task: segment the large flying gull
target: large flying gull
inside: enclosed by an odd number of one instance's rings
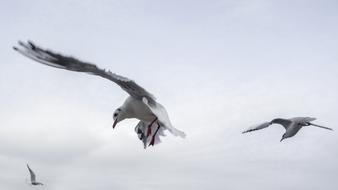
[[[35,174],[31,169],[27,163],[27,167],[28,169],[30,174],[31,184],[32,185],[44,185],[41,183],[36,181],[36,175]]]
[[[94,64],[81,61],[75,58],[56,53],[52,51],[41,48],[30,42],[24,43],[20,41],[18,43],[20,48],[16,47],[12,48],[25,56],[45,65],[67,70],[86,73],[99,76],[109,80],[117,84],[130,95],[121,106],[115,110],[113,116],[114,122],[112,127],[115,128],[116,124],[121,121],[128,118],[135,118],[140,120],[135,129],[140,139],[144,143],[144,147],[148,146],[153,146],[154,144],[159,142],[159,135],[164,135],[163,131],[167,130],[175,136],[185,137],[185,133],[173,127],[170,121],[166,110],[160,103],[156,102],[155,97],[132,80],[98,67]]]
[[[283,135],[281,141],[287,138],[294,136],[302,127],[307,126],[313,126],[325,129],[332,130],[334,130],[333,129],[315,124],[311,123],[312,121],[316,120],[316,118],[306,117],[297,117],[293,118],[287,119],[278,118],[271,120],[273,121],[267,122],[266,122],[257,126],[250,128],[242,132],[243,133],[245,133],[262,129],[266,128],[273,124],[278,124],[282,125],[285,129],[286,131]]]

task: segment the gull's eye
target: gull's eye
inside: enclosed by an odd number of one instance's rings
[[[113,117],[117,117],[118,114],[116,113],[114,113]]]

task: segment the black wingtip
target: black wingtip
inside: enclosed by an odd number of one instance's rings
[[[33,42],[32,42],[28,40],[27,42],[34,51],[36,48],[36,47]]]
[[[35,44],[32,44],[34,43],[28,40],[27,42],[31,48],[33,50],[37,49],[36,48]]]
[[[19,39],[18,43],[19,45],[24,46],[26,45],[21,41]]]
[[[18,48],[14,46],[13,47],[12,46],[13,50],[18,51]]]

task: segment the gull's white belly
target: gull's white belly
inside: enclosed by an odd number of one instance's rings
[[[128,118],[135,118],[148,122],[152,122],[155,118],[155,116],[148,106],[144,104],[141,100],[136,99],[130,96],[130,97],[127,98],[124,104],[124,106],[126,110],[128,113]]]

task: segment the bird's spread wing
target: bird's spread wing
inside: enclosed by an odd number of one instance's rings
[[[282,125],[286,130],[290,124],[291,124],[293,120],[279,118],[275,118],[277,119],[274,119],[270,122],[275,123]]]
[[[288,119],[294,122],[301,123],[305,123],[310,122],[316,120],[316,118],[310,117],[296,117]]]
[[[36,181],[36,177],[34,173],[30,168],[28,164],[27,163],[27,167],[30,173],[31,183],[32,181],[32,183]]]
[[[36,61],[43,64],[58,68],[72,71],[88,73],[102,77],[114,82],[118,85],[130,95],[135,98],[142,100],[143,96],[148,99],[149,103],[153,104],[155,101],[155,97],[140,86],[132,80],[127,78],[105,70],[98,67],[94,64],[88,63],[69,56],[65,56],[61,54],[56,53],[52,51],[43,49],[37,46],[31,42],[24,43],[19,41],[20,48],[16,47],[12,48],[17,51],[23,55]]]
[[[319,125],[308,122],[310,125],[314,126],[325,129],[330,130],[334,130],[332,128],[326,127]]]
[[[266,122],[261,124],[260,124],[252,127],[242,132],[243,133],[251,132],[254,131],[262,129],[269,127],[272,123],[270,122]]]

